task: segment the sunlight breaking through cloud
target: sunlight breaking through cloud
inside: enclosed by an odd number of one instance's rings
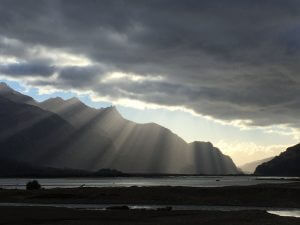
[[[221,140],[218,142],[214,144],[221,149],[226,154],[230,155],[234,161],[237,165],[238,166],[242,165],[246,163],[270,157],[279,155],[281,152],[285,151],[288,146],[289,148],[289,145],[259,145],[253,142],[245,142],[235,141],[231,143],[229,143],[223,140]]]
[[[87,95],[94,102],[103,101],[115,105],[140,109],[165,109],[171,112],[179,111],[187,113],[205,121],[236,128],[241,132],[254,130],[267,135],[276,135],[291,138],[287,142],[300,141],[300,125],[299,121],[300,107],[299,51],[300,47],[298,27],[300,3],[296,1],[274,2],[254,0],[250,2],[232,0],[224,2],[208,1],[193,1],[188,4],[183,1],[172,0],[148,2],[149,1],[111,1],[84,3],[80,1],[57,1],[50,3],[46,1],[17,1],[2,1],[0,8],[0,48],[0,78],[20,82],[26,89],[35,88],[40,95],[62,92],[77,95]],[[250,140],[249,145],[267,155],[262,144],[253,145]],[[226,149],[235,148],[232,143],[225,140],[227,144],[219,142]],[[239,149],[246,145],[237,143]]]

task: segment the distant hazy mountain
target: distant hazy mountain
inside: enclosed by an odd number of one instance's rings
[[[0,89],[2,121],[10,121],[10,125],[5,127],[1,125],[0,136],[4,136],[1,142],[0,158],[5,156],[49,166],[58,167],[66,167],[78,169],[97,170],[101,168],[107,168],[116,169],[124,172],[141,173],[190,173],[213,174],[234,174],[239,172],[229,156],[222,155],[220,150],[205,142],[196,142],[189,144],[168,129],[154,123],[138,124],[123,118],[114,106],[98,110],[87,106],[75,98],[64,100],[60,98],[55,98],[39,103],[17,92],[2,84]],[[29,121],[40,129],[24,126]],[[27,128],[22,130],[22,135],[15,131],[19,126]],[[11,126],[10,139],[4,135]],[[17,113],[24,110],[26,116]],[[55,122],[50,122],[49,117]],[[1,88],[6,90],[1,92]]]
[[[300,176],[300,144],[287,148],[287,150],[281,153],[281,154],[270,161],[264,163],[260,165],[256,168],[255,173],[257,175],[278,176]]]
[[[250,162],[243,165],[239,167],[244,173],[250,174],[254,173],[255,170],[257,166],[265,162],[267,162],[273,159],[275,157],[270,157],[263,159]]]

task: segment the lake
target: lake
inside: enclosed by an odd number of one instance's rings
[[[126,177],[104,178],[45,178],[37,179],[41,185],[45,188],[73,188],[82,186],[87,187],[119,187],[142,186],[178,186],[201,187],[212,187],[235,186],[237,185],[242,186],[253,185],[265,183],[284,183],[291,182],[291,178],[283,177],[267,177],[245,176],[170,176],[166,177]],[[24,189],[27,182],[35,178],[2,178],[0,181],[0,188]],[[298,179],[297,177],[292,179]]]

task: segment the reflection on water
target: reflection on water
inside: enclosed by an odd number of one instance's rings
[[[288,178],[268,177],[269,178],[263,177],[235,176],[170,176],[168,177],[155,177],[151,178],[139,177],[127,177],[105,178],[68,178],[38,179],[44,188],[50,188],[63,187],[68,188],[75,187],[79,187],[83,185],[86,187],[118,187],[141,186],[179,186],[202,187],[211,187],[234,186],[238,185],[243,186],[259,184],[264,183],[282,183],[289,182]],[[27,182],[33,179],[28,178],[22,179],[8,178],[10,179],[0,179],[0,188],[13,188],[24,189]]]
[[[281,216],[293,217],[297,217],[300,218],[300,210],[280,210],[282,211],[278,210],[269,210],[268,213],[269,213]]]

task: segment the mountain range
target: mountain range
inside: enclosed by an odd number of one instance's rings
[[[124,119],[115,107],[96,109],[88,106],[76,98],[65,100],[61,98],[51,98],[39,103],[29,96],[17,92],[4,83],[0,83],[0,159],[27,163],[31,165],[58,168],[70,168],[78,170],[96,171],[102,168],[109,168],[128,173],[162,173],[185,174],[237,174],[239,171],[230,157],[225,155],[217,148],[208,142],[198,142],[188,143],[168,129],[157,124],[153,123],[140,124]]]

